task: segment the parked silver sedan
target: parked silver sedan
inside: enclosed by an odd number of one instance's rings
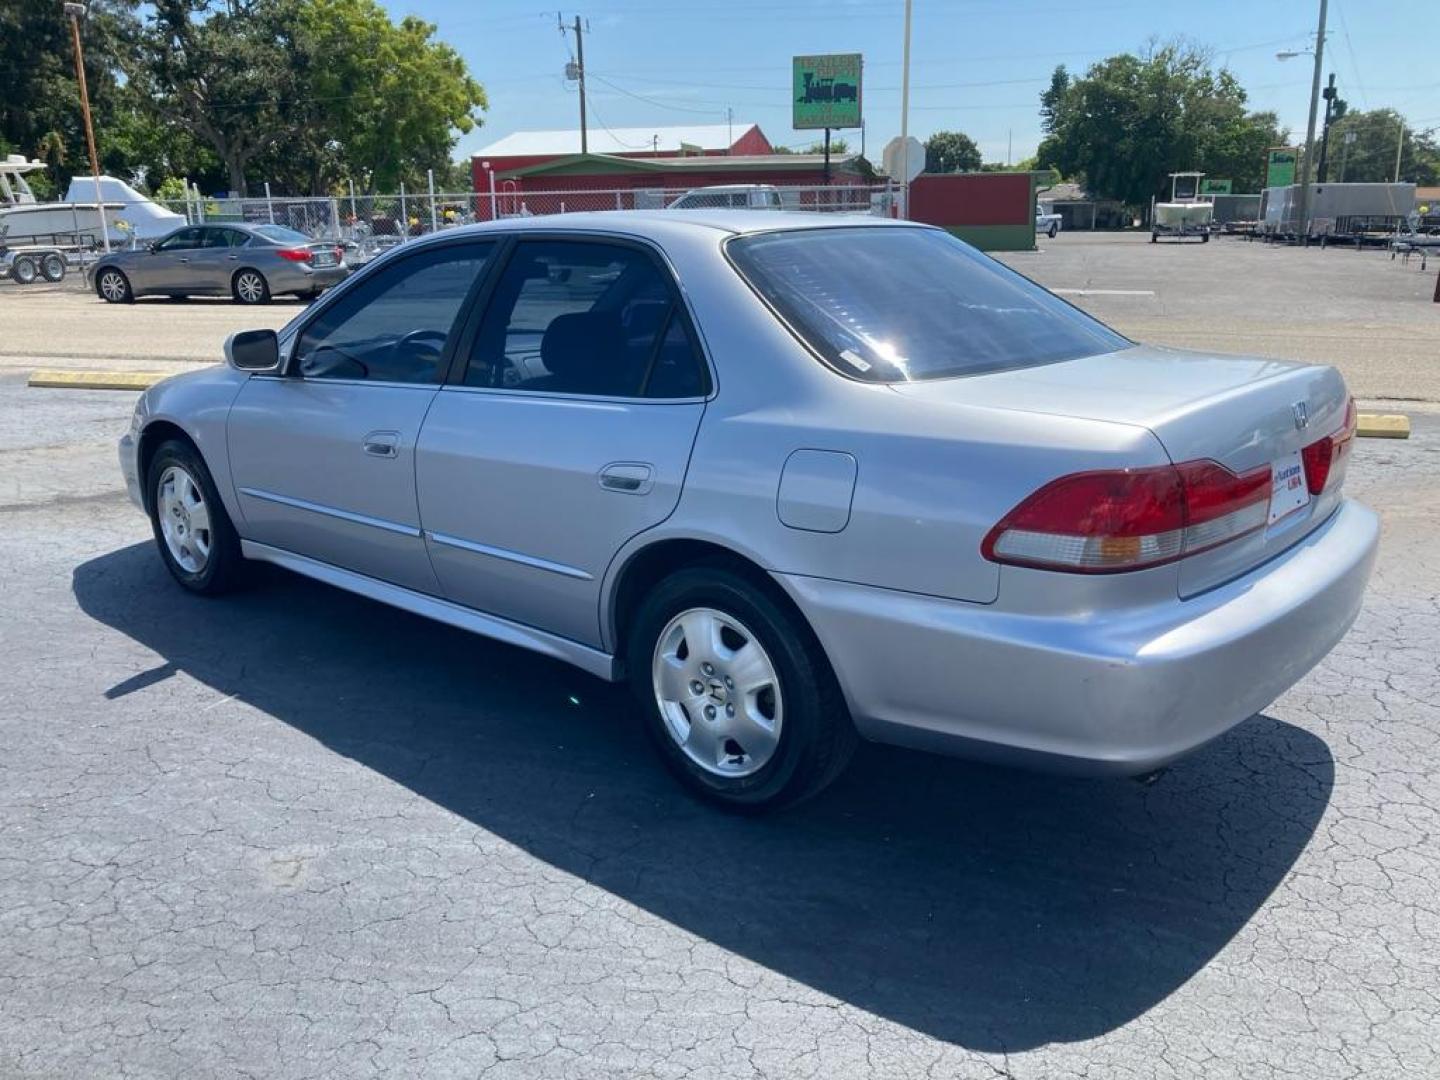
[[[331,242],[316,241],[297,231],[278,225],[212,224],[183,227],[140,249],[113,252],[100,258],[89,270],[96,293],[110,303],[127,303],[142,295],[229,295],[242,304],[263,304],[276,295],[293,294],[310,300],[348,276],[341,249]]]
[[[1333,368],[1140,347],[939,229],[871,219],[739,212],[681,215],[658,211],[495,222],[420,240],[381,257],[282,329],[239,333],[226,343],[227,366],[167,379],[142,395],[119,455],[132,497],[151,517],[160,557],[185,589],[214,594],[235,584],[247,559],[263,561],[629,683],[660,755],[692,790],[735,808],[764,808],[813,794],[839,773],[858,738],[1098,773],[1144,774],[1202,745],[1267,705],[1323,657],[1355,619],[1377,549],[1377,518],[1341,493],[1355,428],[1354,404]]]

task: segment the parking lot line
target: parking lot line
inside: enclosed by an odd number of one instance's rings
[[[1075,296],[1156,296],[1155,290],[1133,289],[1108,289],[1066,288],[1061,287],[1050,290],[1059,295]]]

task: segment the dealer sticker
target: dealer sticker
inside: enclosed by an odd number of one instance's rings
[[[1271,525],[1292,513],[1305,507],[1309,501],[1309,493],[1300,451],[1294,451],[1272,462],[1272,489],[1268,520]]]

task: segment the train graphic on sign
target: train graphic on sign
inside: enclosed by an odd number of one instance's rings
[[[802,72],[803,90],[797,101],[807,104],[824,102],[858,101],[858,85],[848,82],[838,82],[832,77],[816,77],[813,72]]]

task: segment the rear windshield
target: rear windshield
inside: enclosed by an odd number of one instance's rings
[[[762,233],[733,238],[725,248],[742,275],[816,353],[844,375],[871,382],[897,382],[951,377],[1040,365],[1118,350],[1130,346],[1129,340],[943,231],[905,227],[841,227]]]
[[[270,240],[286,244],[308,244],[312,242],[310,237],[296,230],[281,226],[270,224],[255,226],[254,231],[260,235]]]

